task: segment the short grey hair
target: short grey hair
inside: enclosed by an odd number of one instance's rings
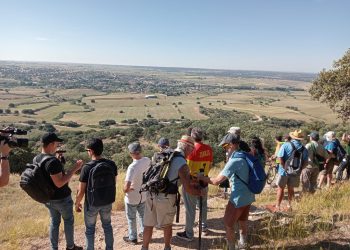
[[[177,146],[177,148],[183,151],[185,151],[187,147],[192,147],[188,144],[180,141],[178,141]]]

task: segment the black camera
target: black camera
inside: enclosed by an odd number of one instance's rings
[[[11,147],[18,147],[23,148],[28,147],[29,140],[25,138],[17,138],[13,136],[16,135],[27,135],[27,131],[25,130],[19,129],[12,127],[8,127],[4,129],[0,129],[0,142],[3,141]]]

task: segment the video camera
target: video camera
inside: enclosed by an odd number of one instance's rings
[[[25,138],[17,138],[13,136],[16,135],[27,135],[27,131],[25,130],[19,129],[12,127],[8,127],[4,129],[0,129],[0,142],[5,141],[5,144],[7,144],[11,147],[18,147],[23,148],[28,147],[29,140]]]

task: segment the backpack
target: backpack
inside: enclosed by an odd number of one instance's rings
[[[167,177],[170,168],[170,164],[173,158],[178,157],[185,157],[179,152],[176,151],[172,152],[162,152],[162,157],[159,157],[157,161],[153,164],[151,166],[143,175],[143,180],[140,192],[144,192],[148,191],[154,194],[162,193],[169,194],[177,194],[178,192],[177,180],[180,178],[178,177],[172,180],[169,180],[168,175]]]
[[[87,200],[89,206],[102,206],[110,204],[115,201],[116,191],[115,171],[114,166],[110,163],[105,161],[101,161],[96,164],[96,166],[92,167],[89,174],[87,185]]]
[[[31,198],[40,203],[47,203],[53,196],[57,188],[50,181],[45,173],[45,163],[51,159],[56,157],[49,155],[47,155],[42,158],[40,162],[36,162],[36,157],[33,159],[33,163],[26,164],[26,169],[22,172],[20,182],[20,186]]]
[[[346,155],[346,152],[342,145],[340,143],[338,139],[336,139],[337,148],[336,151],[336,159],[339,163],[343,160]]]
[[[304,152],[305,148],[303,145],[298,151],[295,146],[291,141],[290,143],[292,147],[292,152],[288,159],[286,161],[284,165],[284,168],[288,175],[296,175],[300,174],[302,169],[303,164]]]
[[[249,176],[248,183],[243,180],[238,176],[240,175],[235,174],[236,177],[247,186],[250,191],[255,194],[260,194],[262,191],[266,183],[267,177],[264,168],[261,164],[258,158],[255,157],[248,153],[240,151],[241,152],[236,152],[233,156],[233,158],[240,158],[245,159],[249,168]]]

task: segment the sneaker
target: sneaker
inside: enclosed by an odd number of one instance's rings
[[[182,232],[180,232],[176,233],[176,235],[177,237],[186,241],[191,242],[193,239],[193,237],[191,238],[187,236],[186,231]]]
[[[238,242],[235,247],[237,248],[235,249],[243,249],[241,250],[246,249],[248,248],[248,244],[247,243],[243,243],[242,245],[242,243],[238,241]]]
[[[142,241],[143,237],[143,233],[142,232],[138,234],[138,236]]]
[[[124,236],[126,237],[123,237],[123,240],[127,243],[132,245],[136,245],[138,243],[137,240],[138,239],[130,240],[128,236]]]
[[[83,247],[81,247],[76,245],[75,244],[73,248],[70,248],[66,247],[66,250],[83,250]]]

